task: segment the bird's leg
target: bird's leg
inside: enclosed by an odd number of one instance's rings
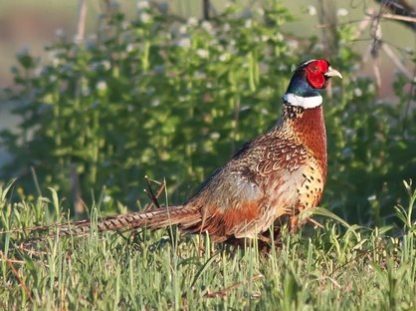
[[[282,244],[281,241],[281,225],[275,224],[274,225],[270,230],[264,232],[260,235],[259,236],[259,240],[263,246],[268,246],[269,250],[273,247],[278,248],[280,248]]]
[[[245,240],[246,239],[236,238],[232,236],[233,237],[228,237],[226,241],[225,240],[226,244],[227,244],[231,246],[239,247],[243,249],[246,244],[247,246],[247,244]]]
[[[261,254],[268,254],[271,250],[273,246],[273,239],[268,236],[264,234],[259,234],[257,239],[257,243],[258,249]]]
[[[289,228],[290,233],[294,234],[295,233],[298,231],[299,225],[299,219],[297,215],[293,215],[290,219]]]
[[[299,221],[299,216],[301,213],[305,208],[303,205],[298,205],[292,210],[292,214],[290,218],[289,225],[289,232],[293,234],[297,232],[299,228],[305,221]]]

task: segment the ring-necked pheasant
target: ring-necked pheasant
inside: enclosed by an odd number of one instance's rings
[[[202,184],[199,191],[182,205],[165,207],[143,212],[136,212],[107,218],[98,222],[97,227],[98,231],[129,229],[144,227],[155,229],[177,224],[182,230],[195,233],[206,232],[216,241],[225,241],[229,239],[255,238],[265,231],[277,220],[284,216],[290,219],[289,225],[293,227],[297,225],[297,215],[300,211],[317,206],[322,196],[327,174],[327,155],[326,132],[320,91],[325,88],[329,79],[334,76],[341,77],[341,74],[330,66],[329,62],[323,59],[317,59],[302,63],[295,71],[283,100],[283,116],[271,130],[246,144],[233,156],[231,160],[218,170]],[[90,229],[90,221],[81,221],[61,226],[59,231],[61,235],[73,234],[78,235],[87,233]]]

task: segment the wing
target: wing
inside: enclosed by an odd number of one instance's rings
[[[290,177],[304,161],[307,153],[305,149],[293,139],[279,136],[275,131],[266,134],[243,146],[224,167],[219,170],[205,182],[199,192],[186,203],[192,205],[201,210],[201,222],[186,225],[182,228],[195,232],[202,232],[206,231],[217,240],[222,240],[233,235],[237,237],[251,237],[268,228],[275,219],[274,205],[289,205],[296,197],[296,189],[293,196],[291,192],[279,191],[279,187],[284,189]],[[273,195],[276,191],[281,193],[274,203]],[[292,182],[296,182],[298,176],[293,175],[297,178]]]

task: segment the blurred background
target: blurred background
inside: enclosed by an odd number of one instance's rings
[[[174,1],[36,0],[0,0],[0,124],[1,135],[0,156],[0,178],[4,181],[17,178],[17,196],[32,200],[34,194],[43,194],[48,186],[57,187],[69,207],[81,215],[85,210],[84,202],[91,202],[101,195],[111,212],[117,208],[117,201],[134,206],[132,202],[143,199],[143,179],[146,174],[158,180],[166,178],[173,201],[180,201],[216,167],[222,164],[240,144],[268,128],[279,115],[279,101],[294,65],[310,57],[328,57],[346,77],[342,86],[335,86],[328,95],[327,120],[330,142],[330,175],[325,204],[349,220],[370,223],[387,222],[394,205],[402,198],[402,181],[416,176],[415,101],[416,1],[343,1],[339,0],[293,1],[234,1],[178,0]]]
[[[27,0],[16,1],[2,0],[0,4],[0,40],[2,48],[0,52],[0,87],[13,86],[13,78],[10,68],[15,62],[15,54],[21,49],[29,49],[37,56],[45,56],[44,46],[56,39],[57,32],[65,32],[71,39],[76,37],[79,18],[81,1],[77,0],[62,1],[56,0],[43,0],[39,1]],[[323,6],[330,10],[334,9],[339,23],[358,23],[365,18],[366,13],[379,10],[379,1],[344,1],[340,0],[322,1],[316,0],[312,1],[302,0],[293,1],[281,0],[280,2],[290,11],[295,19],[286,24],[281,28],[302,37],[321,36],[320,19],[318,10]],[[402,49],[409,53],[415,49],[415,32],[409,27],[404,26],[394,20],[388,19],[382,21],[382,32],[383,40],[398,49]],[[204,1],[194,0],[172,0],[165,1],[169,11],[180,16],[202,18]],[[98,17],[102,13],[107,2],[103,0],[85,0],[86,10],[85,31],[87,35],[97,31]],[[354,47],[363,54],[368,50],[370,37],[370,28],[363,30],[362,37],[354,43]],[[137,13],[136,1],[127,0],[117,2],[122,11],[131,18]],[[212,10],[217,14],[224,10],[227,1],[210,0]],[[382,68],[390,71],[394,68],[390,59],[381,55],[380,61]],[[248,10],[257,5],[263,1],[249,1],[239,0],[238,2]],[[416,0],[405,0],[409,5],[416,6]],[[383,78],[389,79],[390,75],[384,71]],[[391,88],[390,93],[382,91],[382,95],[391,95]],[[164,3],[156,0],[153,3]],[[390,1],[394,3],[401,1]]]

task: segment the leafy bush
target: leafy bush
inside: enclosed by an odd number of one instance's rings
[[[399,101],[395,103],[380,102],[376,100],[373,84],[368,80],[358,80],[351,84],[345,86],[344,93],[340,105],[334,105],[333,109],[329,109],[327,116],[327,124],[329,128],[330,156],[330,176],[327,188],[328,202],[332,203],[331,207],[336,208],[352,221],[362,223],[369,220],[379,225],[385,222],[384,217],[392,215],[394,205],[404,194],[400,180],[416,177],[416,129],[413,125],[416,120],[416,110],[406,113],[408,104],[414,99],[405,89],[406,80],[402,76],[398,76],[394,86]]]
[[[54,58],[51,63],[42,67],[40,74],[33,74],[37,64],[28,54],[17,57],[22,70],[16,70],[16,82],[25,90],[15,96],[21,104],[16,112],[23,116],[19,134],[3,133],[4,142],[15,155],[15,160],[9,168],[9,172],[15,172],[17,168],[27,173],[30,166],[35,167],[41,183],[56,186],[65,192],[69,190],[69,168],[75,163],[86,194],[90,189],[99,190],[105,184],[110,194],[133,200],[142,189],[143,176],[147,174],[155,178],[166,178],[173,189],[201,181],[208,172],[222,163],[241,142],[262,131],[275,119],[278,109],[278,95],[283,93],[291,68],[286,65],[294,62],[293,54],[278,29],[287,18],[287,11],[277,5],[272,5],[252,19],[246,21],[234,16],[232,8],[210,23],[191,19],[186,23],[174,21],[171,16],[161,15],[147,8],[136,20],[128,22],[121,13],[112,15],[96,39],[88,42],[85,46],[61,40],[48,48]]]
[[[99,192],[105,185],[107,197],[130,203],[141,197],[144,176],[166,180],[175,202],[182,199],[214,169],[224,163],[242,143],[269,128],[280,113],[280,97],[284,92],[294,66],[302,60],[315,56],[322,56],[322,51],[314,38],[303,44],[282,32],[281,26],[291,18],[286,9],[274,1],[267,1],[266,5],[242,18],[238,6],[233,5],[211,21],[183,20],[160,12],[153,8],[142,7],[136,19],[128,21],[120,11],[105,17],[100,31],[83,46],[61,38],[47,49],[53,57],[49,64],[42,65],[28,53],[18,55],[19,67],[14,68],[16,84],[22,89],[12,95],[18,104],[15,112],[23,118],[18,132],[2,131],[2,141],[15,158],[4,170],[3,179],[18,175],[26,193],[33,192],[32,166],[42,186],[53,186],[67,195],[74,186],[71,180],[71,168],[77,170],[84,199],[89,200],[89,191]],[[331,55],[331,61],[345,76],[342,87],[334,87],[333,98],[326,100],[327,122],[330,141],[330,172],[325,202],[352,219],[378,220],[383,209],[397,196],[402,179],[415,176],[415,129],[409,125],[406,133],[402,127],[402,111],[409,98],[402,90],[404,81],[399,79],[396,86],[401,104],[377,104],[373,84],[368,80],[355,78],[353,70],[358,60],[350,47],[351,27],[340,30],[339,55]],[[414,110],[406,115],[408,125],[415,121],[416,116]],[[372,206],[367,198],[377,195],[380,206]]]

